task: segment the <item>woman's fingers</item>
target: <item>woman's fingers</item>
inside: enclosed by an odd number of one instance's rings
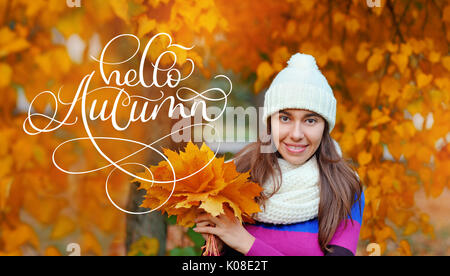
[[[209,220],[203,220],[196,223],[196,227],[193,230],[200,233],[205,240],[209,239],[208,238],[208,234],[210,233],[204,232],[200,232],[203,231],[204,227],[215,227],[215,224],[213,223]]]
[[[202,221],[197,223],[196,222],[196,227],[212,226],[216,226],[209,221]]]
[[[206,221],[210,220],[211,216],[208,214],[200,214],[202,215],[198,215],[196,219],[194,220],[195,222]]]
[[[222,225],[222,224],[219,218],[213,216],[209,214],[205,214],[197,217],[194,221],[194,222],[198,224],[199,223],[203,221],[207,221],[211,223],[211,224],[220,225],[218,226]]]
[[[220,215],[219,218],[223,223],[223,224],[227,224],[227,225],[231,224],[235,224],[241,221],[236,217],[233,211],[229,209],[225,209],[225,213]]]
[[[196,232],[204,234],[212,234],[218,236],[218,229],[216,227],[206,226],[203,226],[199,227],[195,227],[193,230]]]

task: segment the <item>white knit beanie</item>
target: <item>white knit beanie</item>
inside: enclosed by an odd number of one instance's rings
[[[280,110],[292,108],[301,109],[306,109],[315,112],[323,117],[329,123],[329,134],[335,126],[336,110],[336,101],[333,92],[326,79],[320,71],[313,56],[305,54],[297,53],[292,56],[288,62],[288,66],[279,72],[272,82],[265,95],[263,121],[265,125],[269,117]]]

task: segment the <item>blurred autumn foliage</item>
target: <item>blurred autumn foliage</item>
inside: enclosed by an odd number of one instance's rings
[[[83,127],[77,124],[51,133],[31,136],[24,133],[22,126],[27,110],[22,107],[45,89],[55,93],[61,88],[69,101],[84,75],[96,69],[97,63],[88,56],[98,57],[101,48],[114,36],[124,33],[136,34],[145,43],[154,35],[161,32],[169,33],[177,44],[196,47],[187,52],[178,52],[180,67],[188,56],[195,61],[196,68],[203,77],[209,78],[221,70],[231,70],[237,77],[232,82],[251,82],[255,94],[262,93],[276,73],[283,68],[290,55],[297,52],[312,54],[332,87],[338,102],[337,123],[332,135],[340,144],[345,158],[351,159],[365,187],[366,205],[360,239],[381,245],[381,254],[409,255],[414,252],[405,237],[419,231],[432,237],[434,232],[428,216],[415,205],[415,195],[422,187],[428,196],[436,198],[450,185],[450,145],[449,141],[450,101],[450,5],[447,1],[381,0],[381,7],[368,7],[367,1],[269,0],[109,0],[81,1],[81,8],[69,8],[64,0],[0,0],[0,115],[0,255],[66,255],[65,245],[70,242],[79,242],[82,254],[111,255],[122,254],[125,237],[125,214],[113,207],[105,195],[104,184],[108,171],[101,170],[85,175],[68,175],[58,170],[51,161],[53,149],[68,139],[85,136]],[[81,142],[61,149],[58,158],[67,169],[96,168],[107,165],[88,143]],[[119,205],[125,206],[129,187],[126,176],[117,174],[110,183],[110,194]],[[133,127],[125,134],[114,131],[112,127],[104,124],[95,127],[105,136],[122,137],[143,137],[149,133],[145,125]],[[136,46],[131,43],[117,48],[117,58],[131,55],[126,51]],[[122,156],[115,143],[105,145],[117,161]],[[35,107],[40,113],[55,107],[39,101]],[[162,119],[153,123],[169,130],[173,121]],[[141,239],[142,248],[154,254],[148,245],[156,242]],[[125,72],[134,64],[122,64],[118,70]],[[136,94],[150,91],[135,89]],[[158,54],[152,52],[148,58],[152,59]],[[59,119],[65,114],[63,106]],[[140,254],[135,245],[133,252]],[[82,111],[78,107],[74,116]],[[98,79],[93,85],[100,86]]]

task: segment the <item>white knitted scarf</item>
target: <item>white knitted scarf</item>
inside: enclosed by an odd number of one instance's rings
[[[320,177],[316,158],[314,154],[307,162],[301,165],[293,165],[281,158],[278,159],[281,171],[282,181],[279,191],[266,200],[264,209],[261,205],[262,211],[254,215],[254,219],[261,222],[276,224],[288,224],[302,222],[315,218],[318,214],[319,200],[320,196],[319,191],[319,185]],[[274,188],[274,184],[271,177],[262,185],[266,194],[270,194]]]

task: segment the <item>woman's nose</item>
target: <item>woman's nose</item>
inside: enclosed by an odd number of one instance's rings
[[[291,130],[290,135],[293,140],[299,140],[303,138],[304,137],[304,133],[301,122],[296,122]]]

